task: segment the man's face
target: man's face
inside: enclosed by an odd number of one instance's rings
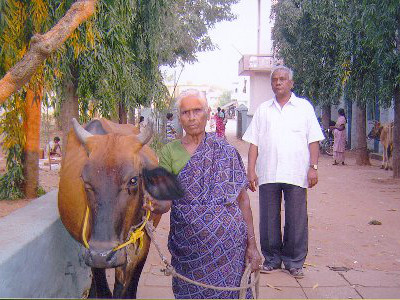
[[[293,87],[293,81],[289,79],[289,73],[285,70],[278,70],[273,73],[271,80],[271,83],[272,89],[276,97],[288,96],[291,94],[291,90]]]
[[[179,118],[182,126],[186,133],[190,135],[197,135],[205,132],[205,129],[210,112],[208,108],[204,107],[207,105],[203,101],[199,99],[195,96],[189,96],[181,100],[180,107],[180,114]]]

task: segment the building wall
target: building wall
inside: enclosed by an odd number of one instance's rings
[[[261,73],[253,73],[250,77],[250,103],[249,110],[248,114],[252,116],[254,115],[255,111],[260,104],[274,97],[274,95],[271,86],[270,76],[270,72],[265,72]]]
[[[57,203],[57,189],[31,202],[25,207],[18,210],[7,216],[0,219],[0,276],[0,298],[81,298],[83,293],[90,287],[91,279],[91,269],[85,265],[83,258],[83,247],[74,240],[68,233],[59,218]]]

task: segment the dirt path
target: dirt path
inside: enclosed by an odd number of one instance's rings
[[[307,263],[318,266],[342,266],[355,269],[362,269],[391,271],[400,270],[400,180],[392,180],[392,173],[379,169],[380,163],[372,159],[373,166],[361,167],[355,165],[354,155],[349,152],[346,166],[332,166],[331,157],[321,156],[320,160],[319,181],[318,185],[309,191],[308,203],[309,221],[309,253],[307,259]],[[235,138],[235,122],[230,120],[227,129],[228,140],[240,151],[246,166],[248,144]],[[40,169],[40,184],[48,191],[58,186],[58,170],[46,170]],[[5,215],[27,204],[31,200],[19,200],[15,201],[0,201],[0,217]],[[254,221],[258,232],[258,193],[250,193],[254,216]],[[159,229],[159,235],[167,236],[168,231],[168,217],[165,216]],[[381,221],[382,225],[368,225],[371,220]],[[158,261],[158,257],[152,253],[151,260]]]
[[[42,165],[39,169],[39,185],[47,192],[58,187],[59,177],[59,166],[53,166],[51,171],[47,166]],[[3,217],[24,206],[34,199],[20,199],[16,200],[0,200],[0,217]],[[3,174],[5,169],[5,162],[4,155],[0,152],[0,173]]]
[[[333,166],[331,157],[324,155],[320,156],[319,169],[319,182],[317,186],[309,191],[308,200],[309,228],[309,253],[307,259],[307,263],[320,266],[342,266],[355,269],[363,269],[393,271],[400,270],[400,220],[400,180],[394,180],[391,172],[380,169],[380,161],[371,160],[372,166],[356,167],[354,154],[348,152],[346,160],[347,166]],[[237,147],[247,167],[248,143],[236,139],[233,134],[234,129],[230,123],[228,140]],[[258,225],[258,193],[251,193],[252,206],[255,216],[255,225]],[[382,225],[368,225],[371,220],[381,221]]]

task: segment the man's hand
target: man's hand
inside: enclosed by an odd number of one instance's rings
[[[314,168],[309,168],[307,176],[308,182],[308,187],[311,188],[317,184],[318,182],[318,177],[317,170],[313,169]]]
[[[258,185],[258,178],[255,171],[248,170],[247,176],[249,183],[250,190],[253,192],[255,192]]]

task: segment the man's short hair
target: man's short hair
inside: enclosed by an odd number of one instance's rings
[[[279,70],[283,70],[287,72],[289,76],[289,80],[293,80],[293,70],[283,65],[279,66],[276,66],[271,73],[271,74],[270,78],[272,82],[272,77],[275,72]]]
[[[56,137],[55,136],[53,140],[55,141],[53,142],[59,142],[60,140],[61,139],[57,136]]]
[[[204,108],[206,109],[208,108],[208,104],[207,99],[204,93],[195,89],[190,89],[186,90],[179,95],[176,101],[176,106],[178,110],[179,114],[180,112],[180,106],[183,99],[189,97],[189,96],[193,96],[200,100],[204,103]]]

